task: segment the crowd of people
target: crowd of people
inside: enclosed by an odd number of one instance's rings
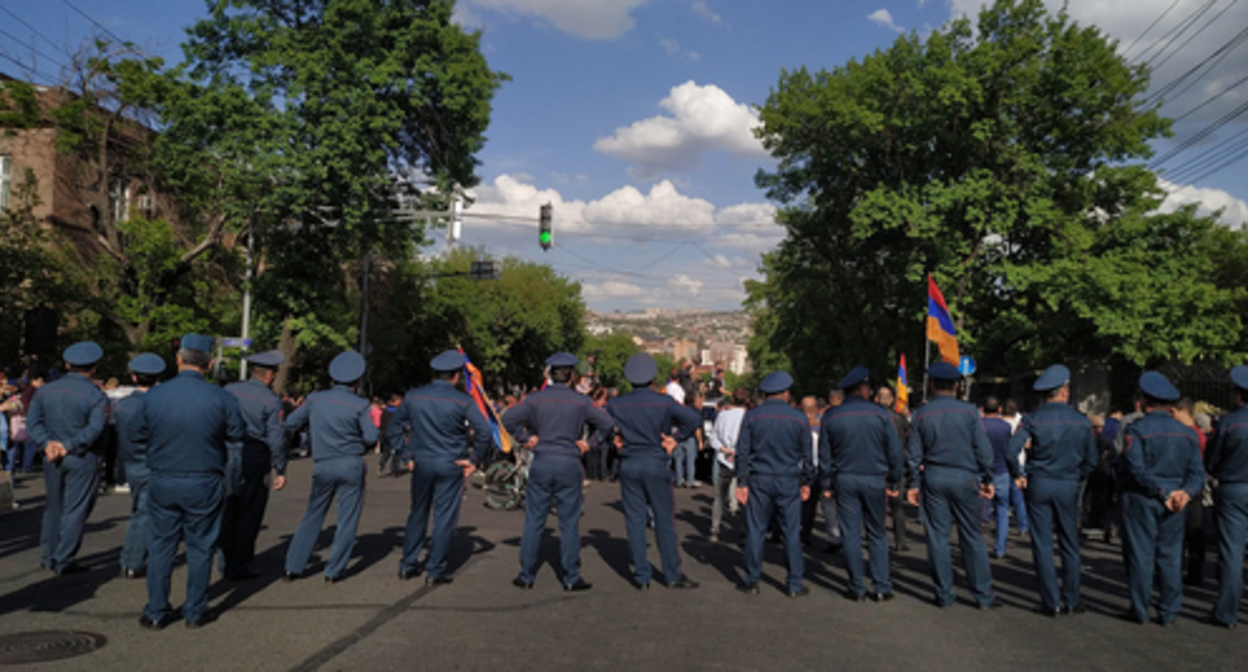
[[[123,578],[146,578],[149,598],[140,624],[156,630],[171,622],[170,576],[179,541],[186,546],[188,585],[182,617],[191,628],[208,621],[207,596],[214,556],[230,582],[255,578],[251,565],[269,491],[284,489],[287,457],[302,452],[314,461],[309,506],[289,545],[282,580],[301,580],[330,505],[337,501],[337,529],[323,579],[330,584],[344,579],[363,505],[364,453],[377,448],[381,474],[411,473],[412,500],[398,575],[404,581],[424,573],[430,586],[452,583],[447,555],[467,479],[500,455],[491,418],[531,454],[517,588],[530,589],[537,577],[537,547],[552,510],[560,520],[562,587],[573,592],[593,587],[580,574],[578,526],[585,488],[593,481],[619,481],[635,587],[646,591],[654,574],[647,556],[647,528],[653,528],[665,585],[681,590],[699,587],[683,570],[675,529],[675,488],[713,487],[709,541],[731,540],[744,547],[744,594],[758,593],[765,538],[786,546],[788,596],[805,596],[803,552],[822,517],[827,552],[843,556],[850,600],[890,601],[889,553],[907,550],[907,517],[914,515],[923,527],[937,606],[954,604],[950,543],[955,526],[971,595],[981,609],[998,607],[988,562],[1006,555],[1011,522],[1030,539],[1041,614],[1082,614],[1080,534],[1122,539],[1131,606],[1124,618],[1147,623],[1157,588],[1156,621],[1166,626],[1177,617],[1184,583],[1202,583],[1209,523],[1217,528],[1219,599],[1208,620],[1228,628],[1237,624],[1248,517],[1248,369],[1235,366],[1230,375],[1239,408],[1221,417],[1202,412],[1158,372],[1142,375],[1133,412],[1106,418],[1084,415],[1070,404],[1070,371],[1057,364],[1033,385],[1044,403],[1025,415],[1014,400],[986,396],[975,405],[958,399],[962,374],[943,361],[928,368],[930,400],[912,411],[897,404],[893,388],[873,382],[865,367],[854,367],[824,398],[791,396],[792,377],[781,371],[765,376],[756,390],[727,388],[721,368],[707,381],[696,381],[687,362],[661,377],[652,357],[635,354],[624,367],[631,393],[600,387],[575,356],[560,352],[548,359],[548,380],[539,391],[499,399],[486,413],[461,385],[464,354],[450,350],[432,360],[433,384],[370,401],[357,394],[367,366],[358,352],[342,352],[328,368],[335,386],[300,399],[280,398],[269,389],[284,358],[277,350],[250,356],[251,379],[221,387],[206,381],[213,340],[190,333],[182,338],[175,376],[165,378],[165,360],[148,352],[130,361],[130,384],[93,380],[100,346],[86,341],[64,351],[65,370],[3,384],[7,466],[16,471],[42,467],[47,494],[41,540],[43,567],[60,575],[84,570],[74,559],[102,477],[128,483],[133,514],[120,559]],[[994,524],[990,551],[982,528]]]

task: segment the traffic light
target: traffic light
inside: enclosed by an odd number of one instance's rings
[[[548,203],[540,207],[540,218],[539,243],[544,251],[549,250],[553,245],[553,230],[552,225],[553,209],[551,204]]]

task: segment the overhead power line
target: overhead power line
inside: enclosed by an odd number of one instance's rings
[[[1151,64],[1152,70],[1159,70],[1167,62],[1180,52],[1197,37],[1204,32],[1222,16],[1234,6],[1238,0],[1233,0],[1194,33],[1188,36],[1186,40],[1173,50],[1163,59],[1158,62]]]
[[[6,7],[0,5],[0,12],[4,12],[14,20],[29,30],[36,36],[55,49],[67,57],[72,58],[72,54],[63,46],[57,44],[47,37],[32,25],[10,10]]]
[[[8,38],[20,46],[45,59],[63,68],[67,67],[63,62],[46,54],[34,46],[34,44],[26,43],[16,36],[0,28],[0,34]]]
[[[91,23],[108,36],[118,43],[124,43],[127,41],[123,40],[99,22],[79,8],[70,0],[62,0],[68,7]]]
[[[1170,6],[1164,11],[1139,35],[1132,42],[1122,53],[1124,57],[1154,28],[1169,15],[1171,11],[1180,4],[1183,0],[1174,0]]]
[[[1193,12],[1168,31],[1155,43],[1146,48],[1132,60],[1133,63],[1144,59],[1144,55],[1150,53],[1154,46],[1161,45],[1144,63],[1150,65],[1155,61],[1184,33],[1205,13],[1219,0],[1208,0],[1204,5]]]
[[[1246,27],[1237,34],[1195,65],[1157,90],[1146,99],[1146,105],[1150,103],[1161,99],[1181,85],[1189,78],[1204,70],[1201,74],[1194,79],[1181,91],[1175,94],[1176,97],[1193,86],[1215,69],[1228,55],[1248,40],[1248,27]]]

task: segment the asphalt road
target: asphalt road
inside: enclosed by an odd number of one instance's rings
[[[892,565],[898,600],[883,604],[844,601],[845,575],[839,556],[825,555],[819,537],[808,552],[807,579],[812,595],[794,601],[781,593],[784,570],[780,547],[768,546],[763,593],[752,598],[733,590],[742,565],[736,545],[708,543],[710,488],[677,491],[677,521],[687,574],[703,583],[698,591],[675,591],[656,586],[644,594],[631,589],[618,486],[598,482],[590,486],[581,528],[583,575],[596,586],[587,593],[564,593],[555,575],[558,541],[552,519],[536,587],[531,592],[513,589],[523,513],[487,511],[480,490],[469,490],[451,556],[456,583],[436,588],[395,578],[409,491],[407,478],[381,478],[371,471],[358,541],[345,582],[327,586],[317,575],[288,585],[278,580],[288,541],[306,505],[312,463],[302,460],[291,463],[288,489],[272,496],[255,566],[265,577],[238,585],[218,580],[212,587],[212,624],[193,632],[176,623],[160,633],[143,630],[136,624],[146,597],[143,581],[120,580],[117,560],[128,516],[128,494],[100,497],[79,557],[91,571],[59,578],[39,569],[38,526],[42,510],[42,479],[20,475],[16,490],[22,509],[0,516],[0,635],[43,630],[79,630],[103,634],[108,642],[96,651],[73,659],[29,665],[29,669],[84,670],[614,670],[619,669],[844,670],[1243,670],[1248,668],[1248,628],[1228,631],[1201,624],[1216,586],[1186,590],[1183,615],[1174,628],[1130,624],[1114,618],[1127,604],[1118,547],[1096,542],[1085,543],[1084,594],[1089,614],[1051,619],[1031,613],[1036,601],[1027,542],[1012,536],[1007,558],[992,562],[995,589],[1007,606],[990,612],[973,609],[958,571],[959,603],[946,611],[933,607],[920,525],[910,521],[910,552],[894,557]],[[174,575],[174,605],[180,604],[186,576],[179,566]],[[331,526],[322,536],[312,571],[328,553]]]

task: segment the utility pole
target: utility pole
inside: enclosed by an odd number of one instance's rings
[[[245,342],[250,338],[250,316],[251,310],[254,255],[254,212],[248,223],[248,232],[246,256],[245,285],[242,320],[242,337]],[[240,361],[240,380],[246,380],[248,372],[248,363],[245,355]]]

